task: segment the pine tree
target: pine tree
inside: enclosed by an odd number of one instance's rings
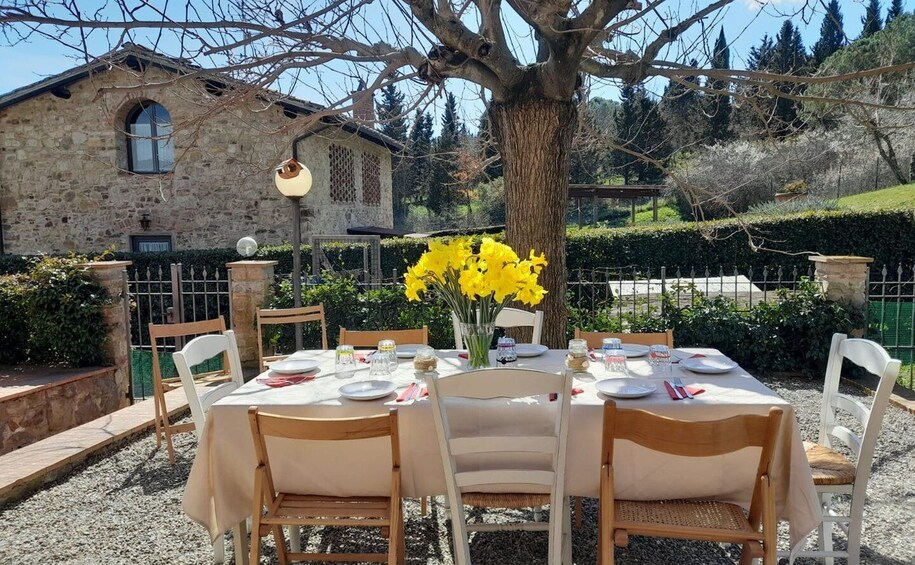
[[[446,98],[445,108],[441,120],[441,132],[434,144],[434,153],[432,163],[432,184],[427,203],[429,210],[438,215],[448,211],[454,203],[456,190],[453,175],[457,168],[454,157],[454,151],[458,148],[462,133],[464,129],[458,116],[456,100],[453,94],[449,93]]]
[[[881,8],[879,0],[870,0],[866,8],[865,14],[862,18],[861,21],[863,28],[861,35],[862,38],[868,37],[881,30],[882,29]]]
[[[707,136],[712,143],[728,140],[732,137],[731,125],[732,105],[730,96],[718,94],[707,97],[707,112],[709,116]],[[714,47],[713,55],[710,63],[712,69],[730,69],[730,53],[727,41],[722,27]],[[730,91],[730,82],[718,79],[709,81],[710,88],[717,92]]]
[[[899,16],[904,14],[904,8],[903,10],[902,0],[892,0],[889,8],[887,14],[885,25],[889,25],[891,21],[895,19]]]
[[[751,47],[748,58],[748,68],[751,70],[761,71],[769,69],[772,63],[774,57],[775,45],[772,39],[765,33],[760,42],[759,46]]]
[[[400,93],[394,84],[390,84],[381,89],[381,100],[378,104],[377,114],[381,122],[380,132],[401,143],[405,149],[403,153],[393,156],[392,163],[392,191],[394,215],[395,225],[403,225],[408,211],[410,196],[412,189],[410,185],[410,161],[406,153],[408,149],[408,128],[407,119],[404,114],[404,94]]]
[[[788,19],[783,25],[776,39],[770,70],[778,74],[791,75],[802,75],[807,73],[807,55],[799,31]],[[801,126],[798,116],[798,103],[785,97],[779,96],[775,102],[774,116],[776,121],[770,129],[781,135],[786,135],[796,132]],[[776,83],[778,90],[787,94],[800,94],[803,90],[802,85],[790,83]]]
[[[820,37],[817,42],[813,45],[812,52],[815,66],[819,67],[825,59],[841,48],[845,42],[845,34],[843,24],[843,15],[840,8],[838,0],[831,0],[826,8],[826,12],[820,28]]]
[[[479,136],[484,160],[495,159],[484,168],[484,174],[490,179],[500,178],[503,174],[501,159],[496,158],[498,155],[498,147],[492,131],[492,126],[488,116],[488,112],[484,111],[480,117],[479,126]]]
[[[690,75],[682,78],[687,84],[671,79],[665,89],[660,107],[662,115],[670,130],[671,141],[676,150],[687,150],[701,142],[707,133],[705,113],[703,107],[705,103],[704,96],[700,90],[699,77],[695,75]],[[698,62],[695,58],[688,63],[694,68],[698,68]]]
[[[662,178],[662,171],[656,166],[641,159],[633,153],[662,161],[668,157],[670,151],[665,123],[659,110],[658,103],[648,96],[642,85],[625,85],[621,92],[621,107],[616,117],[617,143],[622,149],[613,152],[612,159],[619,173],[623,175],[625,184],[629,184],[633,179],[641,183],[658,183]]]

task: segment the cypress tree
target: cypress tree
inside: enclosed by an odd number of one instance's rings
[[[843,15],[840,8],[838,0],[830,0],[820,28],[820,37],[812,48],[814,63],[818,68],[825,59],[841,48],[845,42],[845,34],[843,24]]]
[[[658,108],[658,103],[648,96],[642,85],[625,85],[621,92],[621,107],[616,116],[617,144],[621,149],[614,151],[612,157],[613,162],[628,185],[633,179],[641,183],[658,183],[662,178],[662,171],[654,165],[646,162],[631,153],[647,156],[657,160],[666,160],[670,151],[667,139],[666,125]]]
[[[866,8],[865,14],[861,20],[863,27],[861,35],[862,38],[868,37],[881,30],[882,29],[881,8],[879,0],[870,0]]]
[[[434,145],[434,154],[432,162],[432,179],[427,206],[434,213],[441,214],[449,209],[454,203],[455,188],[453,175],[457,168],[453,153],[458,147],[463,129],[457,113],[457,107],[456,100],[453,94],[449,93],[446,98],[445,108],[441,120],[441,132]]]
[[[417,110],[415,116],[408,144],[409,165],[407,179],[408,179],[409,195],[413,202],[427,203],[430,195],[431,175],[431,159],[433,128],[433,122],[432,117]]]
[[[892,0],[892,1],[888,10],[886,20],[886,25],[889,25],[889,23],[899,16],[904,14],[904,12],[902,4],[902,0]]]
[[[707,133],[705,113],[703,107],[705,103],[704,96],[699,89],[699,77],[695,75],[683,76],[686,85],[671,79],[665,89],[661,104],[662,115],[669,128],[671,140],[675,150],[687,149],[703,140]],[[690,67],[698,68],[698,62],[695,58],[690,61]]]
[[[712,143],[726,140],[732,138],[731,123],[732,107],[730,95],[713,95],[707,97],[707,111],[709,118],[707,136]],[[730,69],[730,54],[728,44],[722,27],[714,47],[713,55],[710,63],[712,69]],[[714,79],[709,82],[709,86],[716,91],[730,91],[730,83],[724,80]]]
[[[403,104],[404,94],[399,92],[395,84],[390,84],[381,89],[381,100],[378,104],[377,113],[381,123],[379,128],[382,133],[404,145],[404,152],[392,157],[392,189],[394,220],[396,225],[403,225],[407,215],[412,188],[410,184],[410,160],[407,152],[409,148],[408,139],[408,126]]]

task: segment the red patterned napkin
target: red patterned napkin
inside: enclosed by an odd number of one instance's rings
[[[589,348],[588,352],[591,361],[598,361],[598,358],[595,352],[592,348]]]
[[[356,353],[355,356],[356,360],[363,363],[367,363],[367,364],[371,363],[371,356],[376,352],[374,351],[364,354]]]
[[[583,392],[584,392],[584,389],[577,387],[572,387],[571,392],[572,396],[574,396]],[[549,395],[549,397],[550,401],[554,401],[558,399],[558,395],[554,393]]]
[[[469,358],[468,353],[464,352],[458,354],[458,357],[462,359],[467,359]]]
[[[256,381],[271,387],[276,387],[276,388],[294,385],[309,381],[315,378],[315,374],[301,374],[297,375],[280,375],[268,377],[258,377]]]
[[[665,380],[664,383],[666,389],[669,395],[672,400],[680,400],[687,397],[684,393],[682,398],[679,397],[677,393],[669,382]],[[685,388],[694,396],[705,392],[705,390],[699,387],[686,385]]]
[[[412,397],[414,390],[418,385],[415,383],[411,383],[404,391],[400,393],[396,399],[396,402],[402,402]]]

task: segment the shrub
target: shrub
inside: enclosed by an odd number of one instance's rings
[[[0,363],[9,364],[21,361],[27,357],[28,351],[29,334],[28,317],[26,310],[25,293],[25,287],[21,276],[2,276],[0,280]]]
[[[823,211],[835,211],[841,208],[838,200],[809,196],[805,198],[799,198],[783,202],[769,201],[749,207],[748,214],[755,215],[780,215],[804,212]]]
[[[783,187],[782,191],[787,193],[796,194],[802,194],[807,192],[808,188],[808,183],[804,180],[794,180],[786,183]]]
[[[95,282],[84,268],[79,267],[76,259],[45,257],[36,263],[26,276],[26,302],[28,323],[30,327],[30,353],[33,360],[41,362],[56,361],[76,366],[86,366],[106,363],[103,348],[107,337],[102,310],[109,300],[106,290]]]

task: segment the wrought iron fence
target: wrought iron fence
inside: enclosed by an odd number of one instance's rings
[[[227,271],[185,266],[179,263],[171,265],[169,269],[128,269],[126,282],[130,299],[131,361],[134,399],[146,398],[152,395],[152,355],[148,324],[168,324],[204,320],[224,316],[227,326],[231,328],[230,285]],[[163,378],[171,378],[177,376],[170,354],[182,345],[181,340],[167,339],[164,344],[159,344],[159,360]],[[203,371],[215,370],[221,367],[221,358],[217,358],[212,364],[197,369]]]
[[[915,335],[915,266],[899,265],[895,268],[885,266],[870,271],[868,280],[867,337],[881,343],[891,356],[902,361],[902,368],[898,381],[901,385],[915,390]]]

